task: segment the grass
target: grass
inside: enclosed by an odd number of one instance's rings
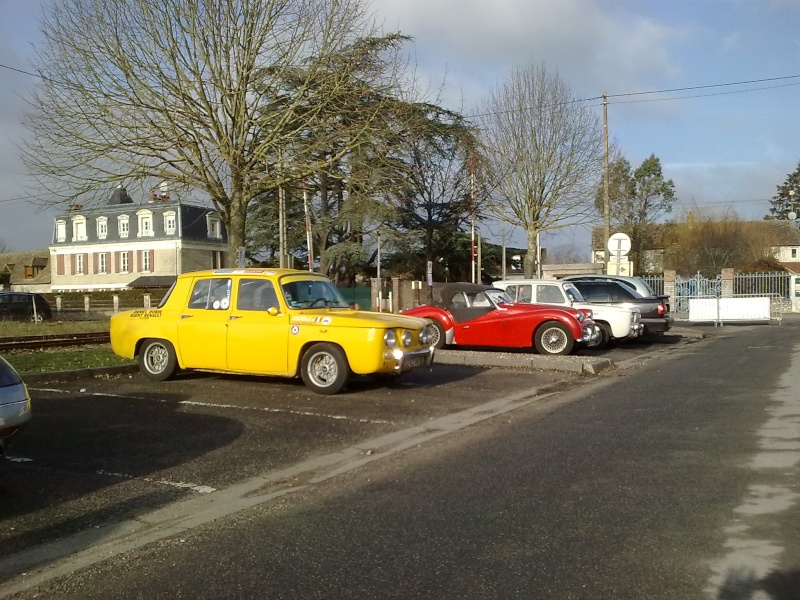
[[[41,350],[33,352],[19,351],[5,354],[4,358],[23,376],[29,373],[36,373],[66,371],[78,369],[135,364],[135,361],[117,356],[112,351],[109,345],[96,346],[76,349],[63,349]]]
[[[41,323],[35,323],[15,321],[0,321],[0,338],[12,338],[24,336],[54,335],[75,333],[108,332],[109,328],[109,320],[79,321],[56,321],[54,320]]]
[[[4,354],[4,358],[15,367],[20,374],[64,371],[87,368],[135,364],[132,360],[121,358],[112,352],[109,344],[78,348],[56,348],[47,350],[27,351],[22,350]],[[11,321],[0,321],[0,338],[13,338],[27,336],[70,334],[75,333],[107,332],[109,328],[109,320],[81,321],[52,321],[37,323]]]

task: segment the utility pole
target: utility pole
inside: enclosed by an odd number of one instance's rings
[[[471,282],[476,284],[476,257],[475,234],[475,184],[474,161],[474,155],[470,155],[470,193],[471,215]]]
[[[306,236],[308,259],[308,270],[313,272],[313,263],[314,259],[313,250],[313,238],[310,218],[308,198],[308,189],[304,182],[303,187],[303,195],[305,219]]]
[[[609,152],[608,129],[607,95],[604,91],[603,98],[604,136],[604,203],[603,207],[604,211],[604,237],[603,241],[604,253],[604,267],[607,274],[610,257],[607,241],[610,239],[610,220],[609,171]],[[594,255],[591,260],[594,262]]]

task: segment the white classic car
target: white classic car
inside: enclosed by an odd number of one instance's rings
[[[602,338],[595,349],[601,349],[614,342],[634,339],[643,334],[640,311],[636,308],[627,308],[619,306],[597,304],[586,301],[577,288],[571,282],[551,279],[513,279],[492,282],[493,287],[504,290],[514,302],[522,303],[558,305],[591,310],[596,324],[600,326]]]

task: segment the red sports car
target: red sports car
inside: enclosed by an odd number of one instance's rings
[[[591,311],[543,304],[516,304],[501,290],[485,285],[466,283],[454,283],[443,286],[440,301],[430,305],[421,305],[401,312],[405,314],[429,319],[435,327],[434,344],[439,349],[446,344],[457,345],[505,347],[534,347],[542,355],[561,355],[568,354],[579,348],[596,345],[600,340],[600,331],[591,318]]]

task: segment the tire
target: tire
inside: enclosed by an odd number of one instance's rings
[[[601,338],[600,336],[600,341],[593,349],[603,350],[610,345],[612,338],[610,326],[604,323],[598,323],[600,330]]]
[[[44,316],[41,312],[37,312],[35,315],[32,309],[29,313],[28,317],[28,321],[38,323],[42,323],[44,320]]]
[[[344,352],[338,346],[328,343],[317,343],[310,347],[303,356],[301,362],[301,377],[305,385],[316,393],[324,395],[334,395],[343,389],[350,377],[350,368]]]
[[[154,381],[165,381],[174,375],[178,368],[177,357],[173,346],[169,341],[158,339],[147,339],[143,343],[138,356],[139,369],[143,376],[148,379]]]
[[[434,339],[432,344],[436,349],[440,349],[444,347],[446,343],[446,333],[443,327],[440,322],[434,319],[428,319],[433,326],[434,330]]]
[[[535,346],[539,354],[548,355],[566,355],[571,353],[573,349],[575,341],[573,336],[568,327],[557,321],[551,321],[543,324],[535,331]]]

